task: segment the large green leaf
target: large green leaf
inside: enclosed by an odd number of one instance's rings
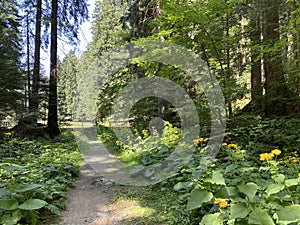
[[[183,189],[185,190],[193,186],[194,183],[190,181],[186,181],[188,182],[181,182],[177,183],[174,187],[174,190],[179,191]]]
[[[190,193],[187,206],[187,210],[190,210],[201,207],[203,203],[210,201],[213,198],[213,194],[210,192],[203,190],[195,189]]]
[[[253,201],[256,193],[258,189],[258,186],[254,183],[250,182],[252,183],[248,183],[244,185],[238,185],[238,187],[239,191],[245,194],[246,194],[250,201]]]
[[[221,198],[226,198],[224,199],[229,198],[236,197],[240,194],[238,194],[238,189],[235,187],[224,187],[220,189],[215,193],[215,195],[216,197]]]
[[[300,222],[300,205],[290,205],[292,206],[288,206],[284,207],[284,209],[278,211],[277,213],[279,221],[284,222],[284,221],[295,222]]]
[[[299,178],[290,179],[286,180],[285,183],[286,186],[289,187],[297,185],[300,183],[300,178],[298,177]]]
[[[212,177],[210,178],[205,179],[205,181],[213,184],[224,185],[226,185],[225,180],[221,172],[222,171],[213,171],[212,173]]]
[[[233,203],[230,208],[230,210],[231,218],[234,219],[240,218],[244,218],[249,214],[249,210],[246,204],[244,203]]]
[[[21,204],[18,208],[26,210],[34,210],[39,209],[43,207],[47,204],[47,202],[39,199],[30,199],[26,200],[23,204]]]
[[[256,208],[250,213],[248,223],[250,224],[267,225],[275,225],[275,224],[272,219],[268,214],[267,211],[259,208]]]
[[[214,214],[208,214],[203,217],[199,225],[222,225],[223,223],[221,216],[220,218],[220,213],[216,213]]]
[[[284,179],[285,179],[285,175],[283,174],[277,174],[273,176],[272,175],[272,179],[277,183],[283,183]]]
[[[286,187],[282,184],[278,183],[279,184],[275,183],[274,184],[270,184],[266,190],[267,195],[270,195],[275,194],[279,192],[285,188]]]
[[[18,192],[24,192],[38,188],[42,186],[43,185],[37,184],[30,184],[26,185],[22,185],[18,187],[15,191]]]

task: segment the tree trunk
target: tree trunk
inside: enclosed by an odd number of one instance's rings
[[[61,133],[60,132],[58,125],[57,103],[57,38],[58,16],[58,0],[52,0],[51,22],[51,35],[50,56],[50,77],[49,94],[48,115],[48,126],[47,128],[49,136],[53,138]]]
[[[264,4],[265,8],[263,26],[264,24],[264,31],[263,35],[264,39],[264,45],[267,51],[264,55],[265,86],[265,114],[268,116],[281,116],[288,115],[287,104],[286,106],[287,99],[289,95],[289,91],[285,81],[283,68],[282,57],[282,50],[274,46],[280,41],[279,24],[279,9],[281,1],[277,0],[272,1],[272,5],[268,0],[264,0]]]
[[[29,16],[27,15],[26,23],[27,27],[26,30],[27,46],[27,96],[25,93],[26,98],[25,105],[27,108],[27,99],[28,101],[28,106],[30,106],[31,96],[31,79],[30,62],[30,44],[29,27]]]
[[[229,43],[227,43],[226,46],[226,64],[225,79],[227,81],[232,79],[232,74],[230,70],[231,66],[230,59],[230,50],[231,48]],[[228,117],[231,118],[233,117],[232,99],[232,98],[231,94],[230,96],[229,94],[227,97],[226,95],[226,100],[225,100],[227,104],[228,110]],[[229,24],[229,16],[227,13],[226,18],[226,29],[225,27],[226,38],[228,38],[230,37],[229,30],[230,29]],[[224,87],[225,89],[226,85],[228,84],[225,84]]]
[[[33,75],[32,86],[32,90],[31,99],[29,102],[30,111],[34,116],[36,119],[34,120],[37,120],[38,112],[39,112],[38,108],[39,104],[38,92],[39,92],[40,71],[40,57],[41,37],[41,27],[42,7],[42,0],[36,0],[36,16],[35,37],[35,42],[34,63]]]
[[[256,8],[260,9],[255,2],[254,0],[253,2],[253,9],[256,10],[251,17],[250,23],[250,27],[251,31],[250,30],[251,50],[251,102],[252,112],[258,114],[263,113],[262,102],[263,89],[262,84],[262,68],[260,54],[260,49],[258,49],[258,46],[261,46],[261,22],[259,10]]]

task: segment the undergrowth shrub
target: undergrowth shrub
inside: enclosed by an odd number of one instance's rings
[[[78,152],[74,137],[69,133],[65,133],[54,142],[48,141],[32,141],[16,139],[10,134],[5,138],[4,143],[0,144],[0,224],[10,225],[17,224],[37,224],[42,218],[40,217],[46,213],[51,213],[56,215],[60,215],[60,209],[64,208],[66,201],[65,191],[74,185],[74,177],[79,176],[79,166],[82,160],[82,155]]]
[[[176,176],[163,183],[168,188],[174,190],[178,196],[178,201],[170,208],[173,217],[169,218],[170,224],[187,224],[191,225],[206,224],[212,225],[231,224],[239,225],[244,224],[252,224],[271,225],[275,224],[286,225],[295,225],[300,223],[300,164],[299,160],[300,140],[299,132],[300,128],[300,120],[287,118],[270,119],[249,115],[243,115],[229,120],[224,142],[216,158],[210,159],[210,163],[206,171],[201,168],[200,160],[206,155],[208,138],[203,136],[198,138],[192,143],[186,143],[187,146],[195,147],[190,162],[183,166]],[[165,159],[176,145],[175,139],[180,138],[180,132],[171,126],[166,126],[165,130],[168,136],[158,138],[158,143],[151,144],[148,131],[136,132],[136,138],[140,142],[133,146],[129,146],[119,141],[110,128],[102,128],[101,139],[121,156],[125,152],[128,156],[125,161],[139,165],[147,166]]]

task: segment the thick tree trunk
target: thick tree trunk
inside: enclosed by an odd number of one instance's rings
[[[258,114],[262,113],[263,112],[262,103],[263,96],[262,77],[262,68],[260,55],[260,51],[257,47],[261,45],[261,27],[260,16],[259,10],[255,10],[257,11],[252,15],[252,17],[250,21],[250,27],[251,31],[250,35],[251,45],[251,104],[252,112]],[[258,7],[254,0],[253,3],[253,9],[257,9]]]
[[[50,76],[49,95],[48,116],[48,125],[47,129],[50,136],[52,138],[53,138],[61,133],[60,132],[58,125],[57,103],[57,38],[58,16],[58,0],[52,0],[51,24],[51,36],[50,57]]]
[[[39,110],[38,108],[39,104],[39,99],[38,94],[39,90],[40,74],[40,56],[41,36],[41,27],[42,7],[42,0],[36,0],[36,16],[35,37],[35,42],[34,63],[33,75],[32,86],[32,90],[31,99],[29,103],[30,111],[35,117],[37,121],[37,118]]]
[[[283,66],[282,59],[282,52],[280,48],[274,47],[280,40],[279,25],[279,9],[281,1],[277,0],[272,1],[271,5],[269,1],[265,0],[264,1],[265,10],[264,15],[264,31],[263,35],[264,39],[264,43],[267,51],[264,56],[265,85],[265,114],[268,116],[281,116],[288,115],[287,104],[286,104],[289,93],[284,76]]]

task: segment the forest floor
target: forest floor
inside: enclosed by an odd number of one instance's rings
[[[127,185],[121,185],[113,182],[117,180],[123,183],[127,181],[130,183],[130,179],[125,176],[123,170],[124,164],[109,154],[108,150],[99,141],[89,141],[92,149],[85,153],[85,163],[80,167],[81,175],[76,181],[75,188],[68,191],[67,195],[69,199],[66,210],[63,211],[61,217],[52,219],[46,223],[48,224],[57,225],[82,225],[86,224],[95,225],[129,225],[140,224],[136,219],[149,215],[149,209],[143,207],[141,203],[132,199],[120,198],[115,198],[122,189],[126,189]]]

